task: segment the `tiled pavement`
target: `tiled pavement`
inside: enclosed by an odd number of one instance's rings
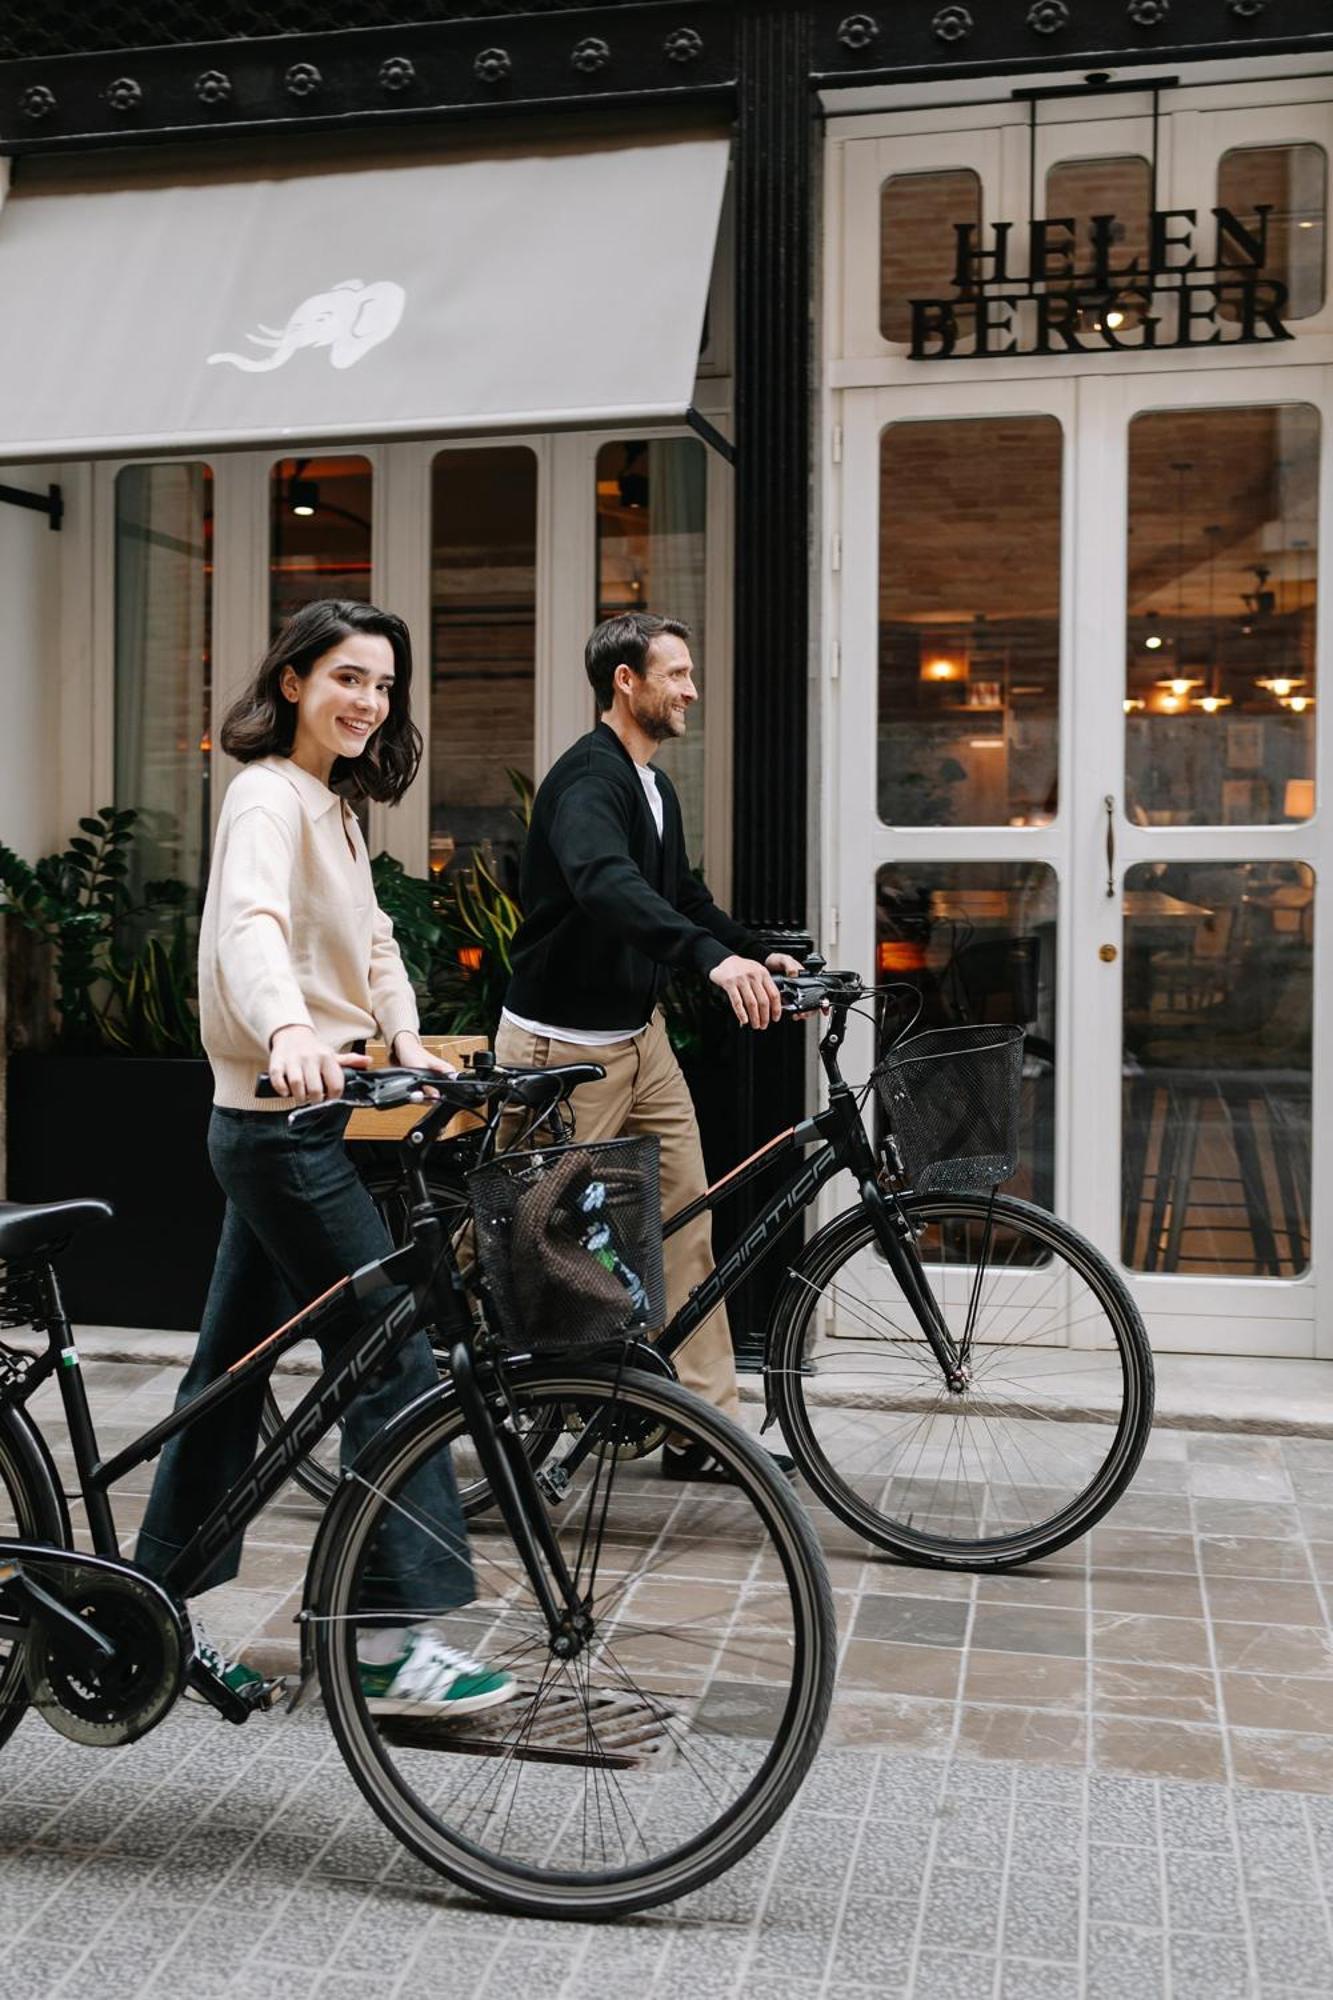
[[[1162,1431],[1113,1520],[1057,1563],[999,1580],[941,1576],[870,1561],[843,1530],[821,1518],[845,1638],[839,1696],[829,1741],[794,1811],[741,1870],[672,1909],[597,1930],[508,1919],[470,1905],[396,1848],[351,1787],[320,1715],[254,1720],[243,1732],[184,1709],[142,1744],[111,1753],[76,1748],[29,1717],[0,1762],[0,1996],[242,1995],[571,1997],[630,1986],[644,2000],[814,2000],[906,1995],[913,2000],[1148,2000],[1333,1994],[1333,1646],[1326,1595],[1333,1584],[1333,1441]],[[314,1512],[296,1495],[270,1512],[249,1547],[241,1584],[218,1596],[212,1622],[281,1660]],[[171,1371],[97,1363],[87,1373],[108,1444],[141,1428],[171,1399]],[[122,1512],[128,1535],[139,1502],[127,1491]]]

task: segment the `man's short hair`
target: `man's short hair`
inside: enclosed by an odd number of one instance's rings
[[[613,704],[613,678],[617,665],[626,663],[639,678],[645,677],[648,654],[654,641],[665,634],[689,641],[690,629],[684,621],[637,610],[611,617],[599,623],[590,636],[585,647],[585,665],[588,678],[594,692],[599,713],[605,713]]]

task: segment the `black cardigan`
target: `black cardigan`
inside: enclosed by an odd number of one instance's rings
[[[733,953],[759,954],[755,936],[717,907],[704,884],[688,868],[679,798],[666,775],[654,773],[664,808],[661,839],[634,761],[610,727],[600,723],[560,757],[537,790],[521,869],[520,896],[525,915],[512,945],[512,976],[505,1002],[515,1015],[574,1029],[638,1030],[648,1021],[672,970],[689,968],[705,974]]]

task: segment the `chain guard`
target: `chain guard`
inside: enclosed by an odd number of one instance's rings
[[[147,1576],[108,1559],[83,1558],[44,1549],[24,1565],[65,1606],[112,1643],[116,1652],[108,1659],[81,1645],[76,1634],[59,1622],[33,1619],[26,1644],[29,1697],[34,1708],[56,1732],[86,1746],[113,1747],[133,1742],[153,1728],[172,1707],[180,1691],[190,1649],[181,1616],[169,1595]]]

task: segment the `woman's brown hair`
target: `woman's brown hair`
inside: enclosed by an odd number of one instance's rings
[[[273,755],[290,755],[295,735],[296,707],[282,694],[281,677],[288,665],[304,680],[318,660],[353,633],[380,636],[390,642],[396,670],[388,715],[358,758],[336,758],[328,782],[350,798],[397,803],[415,777],[422,753],[422,739],[409,713],[413,649],[407,627],[399,617],[366,604],[326,598],[306,604],[289,619],[272,642],[251,683],[226,714],[221,731],[222,749],[242,763]]]

